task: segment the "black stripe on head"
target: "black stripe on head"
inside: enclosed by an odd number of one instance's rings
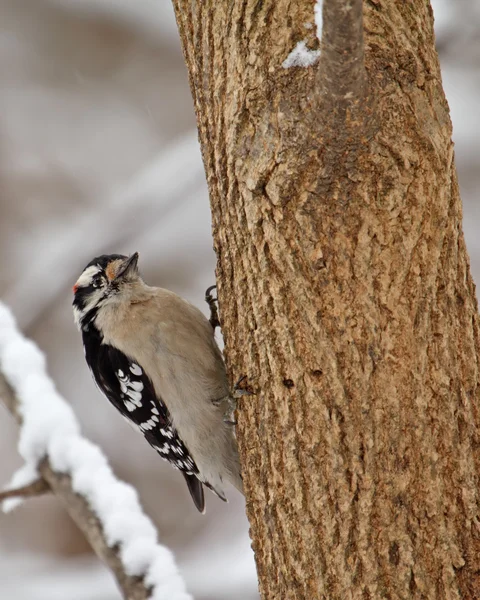
[[[128,257],[118,254],[112,254],[110,255],[103,255],[96,257],[85,266],[73,289],[74,291],[73,303],[75,320],[80,327],[84,330],[88,329],[89,325],[93,322],[98,311],[99,306],[108,295],[108,278],[106,274],[106,270],[111,261],[124,260]]]
[[[77,308],[82,311],[83,311],[88,301],[88,298],[93,291],[93,284],[85,287],[78,287],[75,291],[72,304]]]
[[[93,294],[99,290],[92,285],[77,287],[74,294],[72,305],[73,305],[75,320],[78,326],[84,331],[88,331],[90,327],[93,323],[96,317],[103,298],[101,296],[93,305],[91,302]],[[92,305],[87,309],[88,304]]]
[[[79,309],[83,310],[88,302],[88,298],[94,290],[93,280],[96,275],[106,276],[106,270],[109,264],[114,261],[127,259],[126,256],[118,254],[112,254],[110,255],[102,255],[95,258],[88,263],[84,268],[74,288],[74,297],[73,304],[77,306]],[[89,273],[87,278],[87,272],[92,270],[92,274]],[[95,274],[95,268],[99,270]],[[81,280],[85,278],[85,282]]]
[[[127,256],[118,254],[111,254],[109,255],[102,255],[95,258],[91,261],[84,267],[83,271],[91,266],[99,266],[104,271],[108,265],[113,261],[119,259],[124,260],[128,258]]]

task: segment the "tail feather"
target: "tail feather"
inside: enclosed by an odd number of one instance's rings
[[[223,493],[223,492],[217,489],[207,482],[205,481],[202,483],[207,487],[224,502],[229,502]]]
[[[205,515],[205,504],[203,488],[202,483],[195,475],[182,472],[187,484],[190,493],[194,503],[199,512]]]

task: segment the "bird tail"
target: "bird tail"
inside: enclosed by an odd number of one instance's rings
[[[239,470],[236,472],[231,474],[229,478],[230,483],[243,495],[244,495],[243,483],[243,479]]]
[[[205,504],[203,488],[202,483],[195,475],[182,472],[187,484],[190,493],[194,503],[199,512],[205,515]]]

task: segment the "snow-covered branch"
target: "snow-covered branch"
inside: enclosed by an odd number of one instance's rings
[[[362,0],[317,0],[315,8],[315,17],[317,29],[317,35],[321,37],[320,83],[323,97],[335,104],[343,100],[352,103],[362,97],[365,85],[364,46]]]
[[[0,303],[0,397],[7,407],[21,424],[19,444],[19,451],[26,463],[12,480],[10,487],[29,489],[30,484],[42,479],[62,502],[97,554],[112,571],[125,598],[129,600],[191,600],[170,551],[156,542],[157,533],[152,523],[143,513],[135,490],[115,477],[105,457],[99,448],[80,435],[78,423],[70,407],[58,393],[46,372],[44,357],[37,347],[19,332],[12,314],[6,306]],[[8,508],[15,499],[4,500],[4,508]]]

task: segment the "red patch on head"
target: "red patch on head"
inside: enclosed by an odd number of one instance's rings
[[[76,283],[74,286],[73,284],[72,290],[74,294],[77,292],[78,286]]]

